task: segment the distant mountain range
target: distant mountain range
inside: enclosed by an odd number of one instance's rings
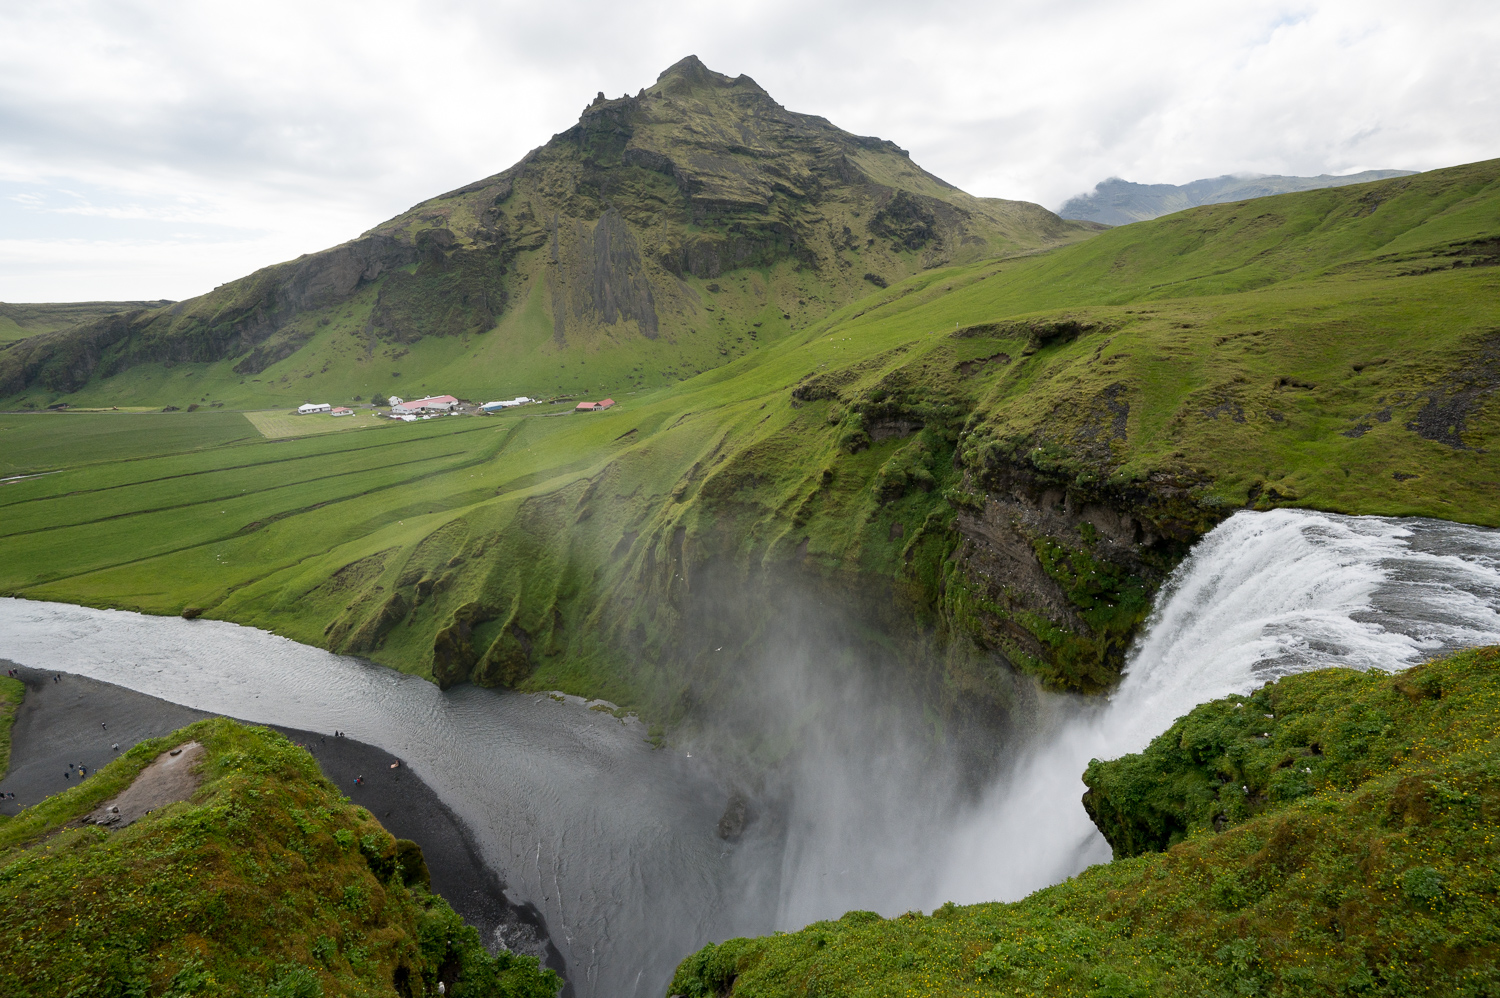
[[[1065,219],[1091,221],[1111,225],[1121,225],[1151,219],[1201,205],[1229,202],[1285,193],[1343,186],[1411,175],[1414,171],[1390,170],[1369,170],[1360,173],[1340,176],[1324,175],[1312,177],[1232,175],[1196,180],[1184,185],[1140,184],[1114,177],[1098,184],[1093,191],[1070,198],[1057,213]]]

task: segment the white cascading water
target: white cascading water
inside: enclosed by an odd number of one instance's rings
[[[1442,650],[1500,641],[1500,532],[1438,521],[1351,517],[1290,510],[1236,514],[1205,537],[1165,587],[1118,691],[1106,701],[1044,696],[1033,731],[979,805],[959,801],[951,773],[928,740],[889,737],[878,716],[893,706],[848,687],[829,692],[809,655],[784,667],[783,709],[793,711],[808,692],[839,697],[838,723],[805,744],[784,837],[750,835],[733,848],[713,834],[726,794],[694,758],[650,749],[641,729],[571,702],[464,686],[442,692],[429,683],[244,627],[0,598],[0,659],[97,678],[187,705],[246,719],[324,731],[339,728],[401,756],[473,829],[486,859],[510,885],[511,896],[541,909],[579,998],[661,995],[678,960],[711,939],[791,928],[860,907],[892,915],[909,908],[1020,897],[1110,857],[1079,802],[1087,762],[1138,750],[1196,705],[1288,673],[1335,665],[1395,670]]]
[[[1110,858],[1110,850],[1081,807],[1082,773],[1092,758],[1108,759],[1139,750],[1195,706],[1233,693],[1244,693],[1282,675],[1333,666],[1394,671],[1446,650],[1500,642],[1500,532],[1439,521],[1345,516],[1293,510],[1236,514],[1205,537],[1173,575],[1131,656],[1121,686],[1104,704],[1050,697],[1037,731],[1011,768],[958,827],[933,901],[1014,900]]]

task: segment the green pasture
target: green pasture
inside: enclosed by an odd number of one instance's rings
[[[965,627],[975,613],[1003,613],[954,574],[955,522],[996,470],[1014,466],[1113,503],[1149,503],[1171,494],[1169,514],[1191,533],[1242,506],[1300,505],[1356,513],[1433,516],[1500,526],[1500,471],[1490,455],[1500,431],[1500,269],[1486,264],[1500,162],[1370,184],[1213,206],[1126,227],[1053,252],[929,271],[866,297],[805,329],[779,331],[708,371],[655,387],[634,375],[652,347],[629,339],[568,355],[569,377],[620,402],[604,414],[570,415],[568,405],[270,440],[234,411],[0,415],[4,476],[39,475],[0,485],[0,590],[11,594],[173,614],[191,608],[438,678],[558,687],[667,711],[683,687],[669,665],[697,565],[735,566],[747,583],[788,564],[849,589],[890,591],[927,626]],[[1097,635],[1081,645],[1054,621],[1015,617],[1045,648],[1011,657],[1049,682],[1086,689],[1111,681],[1092,662],[1138,623],[1142,580],[1116,576],[1105,591],[1083,585],[1103,567],[1090,537],[1034,537],[1039,556]],[[428,338],[404,348],[402,384],[464,392],[446,379],[485,375],[487,350],[527,349],[525,310],[483,337]],[[361,361],[334,353],[307,390],[340,383],[353,395],[391,391],[389,378],[358,381]],[[222,367],[150,371],[148,364],[86,389],[97,394],[155,377],[224,379]],[[945,690],[983,686],[950,655]],[[721,296],[744,284],[750,302],[758,271],[720,279]],[[493,379],[497,398],[534,387]],[[337,350],[338,324],[321,335]]]
[[[17,712],[24,697],[25,689],[24,683],[19,680],[6,676],[0,678],[0,777],[8,771],[11,746],[11,729]]]
[[[303,415],[290,411],[267,411],[247,412],[243,414],[262,436],[271,439],[303,436],[347,430],[372,428],[381,425],[374,410],[360,409],[351,415],[335,416],[325,413]]]

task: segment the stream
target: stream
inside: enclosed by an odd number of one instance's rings
[[[1011,900],[1069,876],[1111,855],[1079,804],[1087,761],[1138,750],[1195,705],[1290,673],[1333,665],[1394,670],[1449,649],[1500,642],[1500,532],[1431,520],[1360,517],[1282,510],[1234,515],[1201,540],[1163,590],[1114,695],[1095,699],[1038,693],[1023,737],[980,798],[958,794],[942,756],[901,741],[871,744],[860,698],[786,767],[778,821],[753,823],[737,843],[725,843],[715,832],[729,794],[693,750],[652,749],[642,724],[593,709],[583,700],[461,686],[444,692],[423,680],[238,625],[0,598],[0,659],[96,678],[188,706],[251,721],[328,732],[338,729],[399,756],[467,823],[514,901],[540,909],[579,998],[662,995],[677,962],[709,941],[796,927],[858,907],[890,915],[953,901]]]

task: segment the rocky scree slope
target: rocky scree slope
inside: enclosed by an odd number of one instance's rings
[[[1037,205],[971,197],[918,168],[893,142],[846,133],[821,118],[786,111],[748,77],[723,77],[689,56],[636,96],[595,100],[574,125],[505,171],[416,206],[348,243],[257,272],[190,301],[109,316],[76,328],[25,340],[0,351],[0,395],[52,401],[142,364],[225,363],[242,379],[254,379],[318,341],[308,372],[383,362],[422,338],[468,339],[501,326],[507,377],[544,383],[557,377],[558,361],[602,354],[616,384],[669,381],[713,367],[871,290],[932,267],[1056,245],[1092,234],[1089,223],[1066,222]],[[483,392],[482,370],[459,388]]]

